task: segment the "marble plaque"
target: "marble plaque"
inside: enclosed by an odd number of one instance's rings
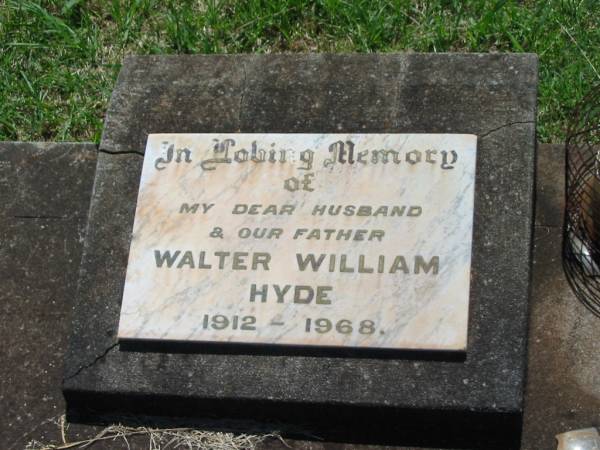
[[[467,338],[477,136],[457,134],[153,134],[148,137],[138,198],[118,332],[120,340],[146,340],[464,351]]]

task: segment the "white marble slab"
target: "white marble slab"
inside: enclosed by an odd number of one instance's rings
[[[476,135],[434,134],[158,134],[149,136],[144,161],[118,332],[119,339],[283,344],[298,346],[330,346],[441,350],[466,350],[467,334],[476,152]]]

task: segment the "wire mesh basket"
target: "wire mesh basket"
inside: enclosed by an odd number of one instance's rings
[[[600,317],[600,85],[598,85],[579,103],[570,120],[566,143],[566,208],[563,247],[563,261],[566,275],[577,297],[595,314]]]

